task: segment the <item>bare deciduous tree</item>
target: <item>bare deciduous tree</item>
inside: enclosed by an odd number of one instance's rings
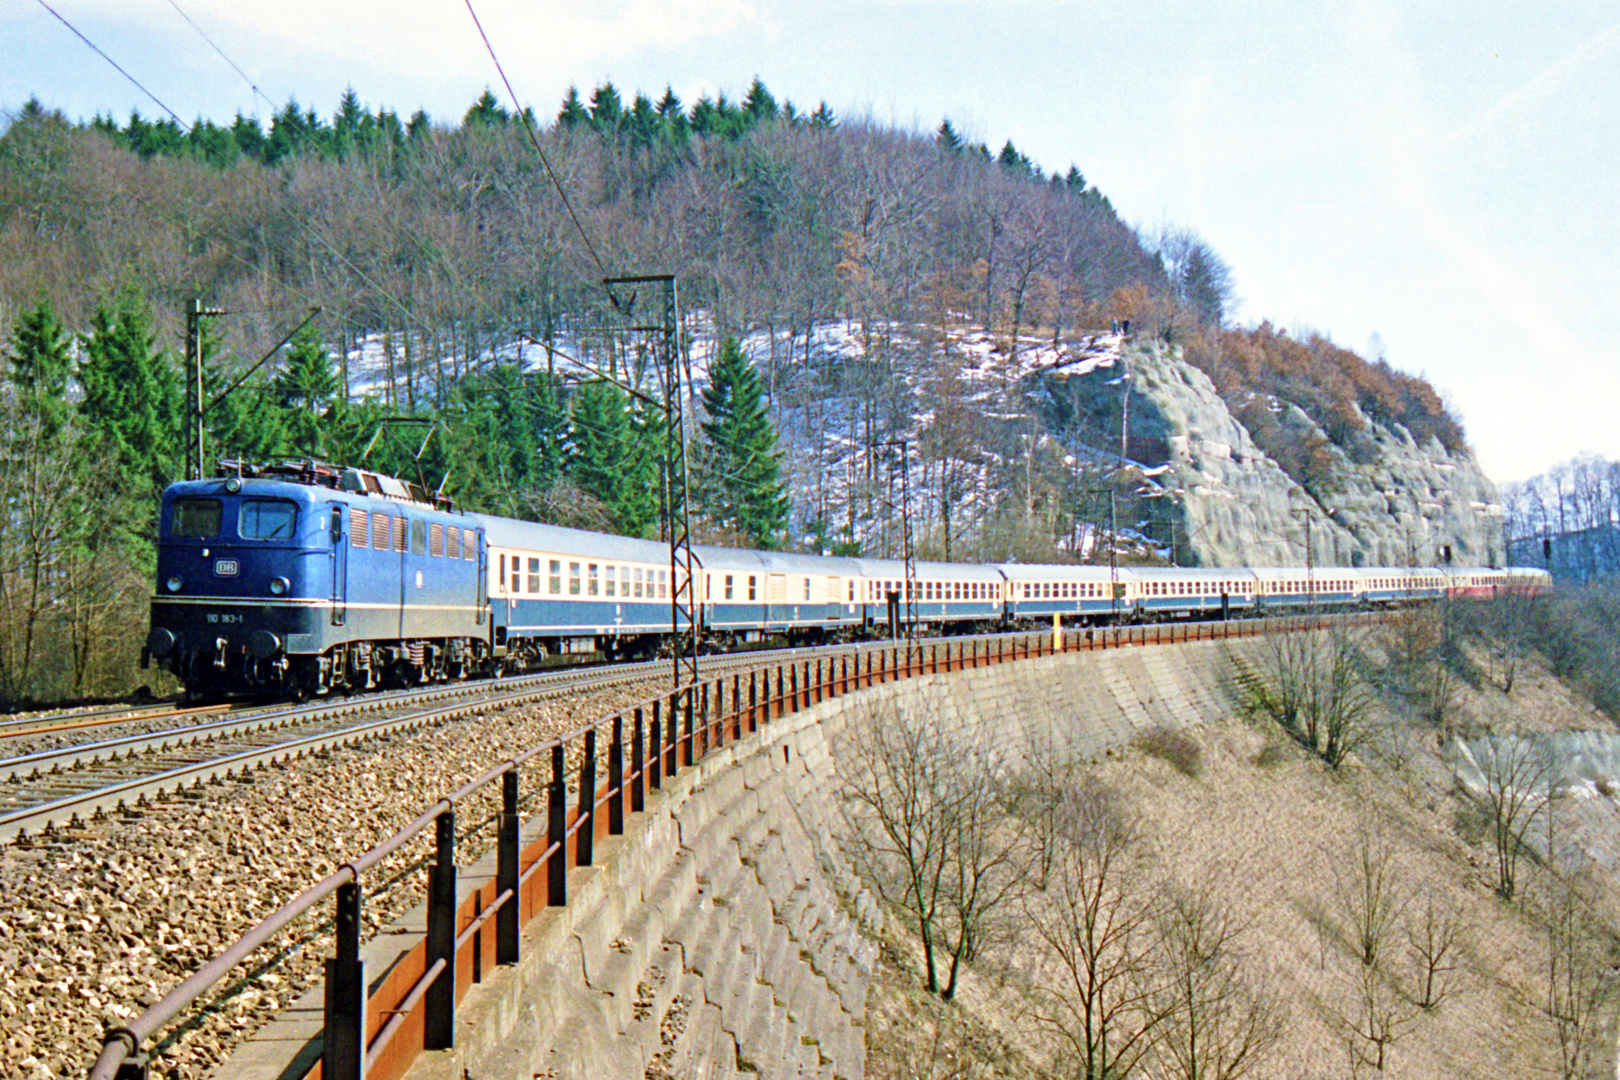
[[[1424,1011],[1436,1010],[1450,992],[1457,965],[1457,955],[1462,944],[1464,924],[1460,914],[1455,908],[1442,905],[1430,897],[1426,902],[1422,913],[1411,920],[1406,931],[1409,954],[1416,978],[1413,1000]]]
[[[1264,1066],[1286,1031],[1287,1007],[1243,949],[1247,928],[1230,910],[1217,905],[1204,894],[1179,889],[1171,894],[1155,919],[1162,978],[1159,989],[1163,1028],[1147,1072],[1167,1080],[1237,1080]]]
[[[1376,834],[1364,830],[1359,834],[1349,867],[1336,870],[1336,905],[1348,927],[1349,939],[1362,966],[1373,967],[1387,962],[1389,949],[1398,931],[1407,900],[1393,863],[1394,853],[1388,842]]]
[[[1026,898],[1025,908],[1031,930],[1047,948],[1044,961],[1035,974],[1034,1021],[1059,1041],[1069,1073],[1085,1080],[1102,1080],[1130,1075],[1160,1038],[1167,1008],[1154,968],[1153,922],[1157,892],[1142,871],[1137,850],[1138,833],[1127,811],[1095,779],[1086,779],[1066,792],[1059,819],[1059,839],[1047,888]]]
[[[843,808],[852,857],[878,895],[912,922],[921,944],[927,989],[948,1000],[954,996],[961,968],[993,926],[997,912],[1016,897],[1026,877],[1028,848],[1024,826],[1018,817],[1008,813],[998,765],[975,739],[954,734],[937,711],[926,704],[912,712],[891,708],[872,711],[853,725],[842,777]]]
[[[1479,796],[1491,824],[1493,844],[1497,857],[1497,893],[1505,899],[1513,899],[1517,886],[1519,860],[1526,846],[1525,837],[1537,818],[1548,810],[1554,763],[1535,742],[1528,739],[1491,733],[1473,745],[1472,756],[1478,769],[1481,788]]]
[[[1340,1022],[1345,1034],[1351,1074],[1356,1077],[1369,1068],[1382,1074],[1390,1063],[1390,1049],[1410,1031],[1419,1011],[1381,965],[1360,965],[1348,975],[1353,986],[1350,1009],[1341,1015]]]
[[[1559,1049],[1558,1076],[1564,1080],[1578,1080],[1591,1074],[1605,1043],[1599,1023],[1616,994],[1614,974],[1618,951],[1615,933],[1595,912],[1595,882],[1588,867],[1578,867],[1567,873],[1550,875],[1545,911],[1549,956],[1546,998],[1542,1008],[1553,1027]]]

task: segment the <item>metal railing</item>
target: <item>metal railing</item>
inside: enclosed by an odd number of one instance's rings
[[[395,1080],[423,1050],[451,1048],[457,1003],[493,968],[519,961],[523,927],[544,909],[566,905],[568,867],[592,865],[596,839],[623,834],[627,815],[643,812],[648,796],[706,755],[782,716],[848,693],[919,675],[950,672],[1068,652],[1237,638],[1306,628],[1319,620],[1299,617],[1214,623],[1165,624],[1004,635],[914,646],[860,647],[829,657],[783,662],[697,681],[578,728],[490,768],[429,807],[399,831],[289,901],[128,1025],[108,1030],[90,1080],[146,1080],[149,1070],[148,1041],[258,948],[322,901],[335,898],[333,955],[325,961],[324,1031],[318,1072],[322,1080]],[[426,937],[394,964],[387,979],[369,996],[361,951],[363,875],[432,827],[433,853],[427,868]],[[499,781],[495,877],[456,903],[456,807]],[[524,846],[519,800],[520,775],[535,764],[550,771],[545,787],[546,834]],[[598,755],[606,742],[605,776]]]

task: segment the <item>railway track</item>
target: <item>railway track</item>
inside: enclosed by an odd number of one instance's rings
[[[556,696],[623,686],[665,675],[669,661],[651,661],[508,677],[259,710],[243,715],[30,753],[0,760],[0,844],[137,805],[145,800],[325,750],[456,719],[484,710],[519,705]],[[704,670],[713,673],[756,667],[767,654],[774,661],[799,660],[849,651],[849,644],[734,654],[707,658]],[[889,642],[867,644],[861,651],[892,648]]]
[[[229,711],[244,707],[227,704],[216,704],[178,707],[168,702],[144,706],[121,706],[82,711],[52,714],[35,714],[27,717],[0,719],[0,741],[17,739],[129,723],[149,722],[174,717],[204,715]]]

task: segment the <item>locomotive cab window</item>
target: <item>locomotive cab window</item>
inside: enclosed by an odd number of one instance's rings
[[[169,534],[170,538],[210,538],[218,535],[222,524],[223,504],[219,499],[197,498],[176,499],[171,506]]]
[[[238,530],[240,538],[252,540],[290,540],[294,537],[297,519],[297,508],[295,504],[283,500],[249,499],[243,502],[239,515]]]

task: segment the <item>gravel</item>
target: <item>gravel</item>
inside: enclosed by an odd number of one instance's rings
[[[105,1028],[128,1022],[287,900],[403,826],[435,800],[495,764],[581,723],[642,700],[662,683],[651,680],[638,686],[600,690],[484,714],[259,771],[244,780],[210,786],[124,814],[0,850],[0,1036],[7,1069],[28,1080],[84,1074],[99,1052]],[[195,1078],[224,1060],[237,1043],[318,980],[329,943],[330,904],[322,904],[237,969],[149,1047],[157,1075]],[[386,925],[422,901],[431,829],[366,876],[364,914],[368,932]],[[498,809],[499,784],[457,808],[458,834],[485,824],[481,834],[462,840],[462,862],[494,843],[487,822]],[[543,812],[544,765],[525,771],[526,813]]]

